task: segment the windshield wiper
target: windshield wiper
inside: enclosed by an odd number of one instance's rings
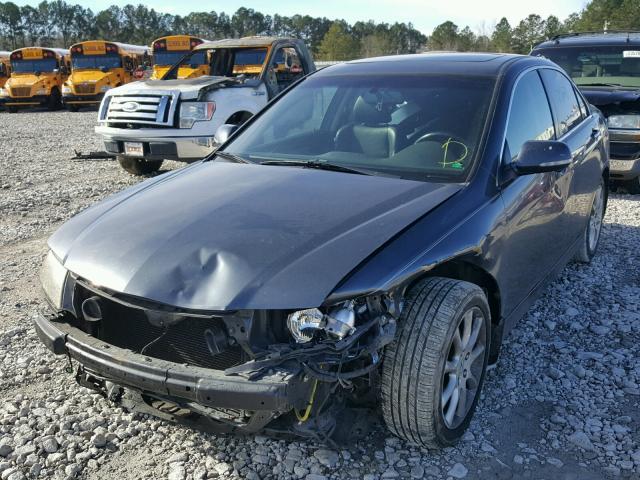
[[[577,86],[579,87],[584,86],[605,86],[616,87],[620,87],[624,86],[622,84],[614,83],[601,83],[595,82],[597,83],[581,83]]]
[[[373,175],[373,172],[353,168],[326,162],[317,160],[309,161],[287,160],[268,160],[260,163],[262,165],[291,166],[299,166],[305,168],[315,168],[315,169],[331,171],[347,173],[363,175]]]
[[[211,159],[215,157],[220,157],[226,160],[228,160],[237,163],[253,163],[237,155],[228,152],[222,151],[216,151],[212,157],[209,158]]]

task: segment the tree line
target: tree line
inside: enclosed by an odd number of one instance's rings
[[[552,15],[546,18],[533,13],[512,26],[505,17],[492,27],[481,26],[473,30],[468,26],[462,28],[450,21],[446,21],[435,28],[430,36],[426,36],[410,23],[377,23],[372,21],[350,24],[343,20],[332,20],[325,17],[267,15],[249,8],[240,8],[231,15],[224,12],[193,12],[184,16],[162,13],[143,5],[112,6],[99,12],[60,0],[50,1],[44,0],[36,6],[26,5],[21,7],[12,2],[0,2],[0,49],[11,50],[25,46],[67,47],[78,41],[90,39],[104,39],[148,46],[155,38],[170,34],[191,34],[212,40],[223,38],[259,35],[291,36],[303,39],[309,46],[317,59],[341,60],[390,54],[414,53],[425,50],[487,51],[528,53],[533,45],[556,34],[588,30],[601,31],[606,26],[610,29],[631,29],[640,23],[640,0],[591,0],[581,12],[574,13],[564,20]]]
[[[60,0],[43,1],[36,6],[18,6],[12,2],[0,2],[0,49],[11,50],[25,46],[67,47],[75,42],[90,39],[103,39],[141,45],[149,45],[154,39],[171,34],[192,34],[208,40],[255,35],[290,36],[303,39],[316,55],[342,59],[359,57],[361,45],[364,55],[390,53],[414,53],[425,44],[427,38],[410,24],[400,23],[391,24],[368,22],[358,22],[352,25],[342,20],[335,21],[324,17],[267,15],[249,8],[240,8],[232,15],[222,12],[193,12],[185,16],[162,13],[143,5],[112,6],[99,12]],[[324,48],[322,44],[327,36]]]

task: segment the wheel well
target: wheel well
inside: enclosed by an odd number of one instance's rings
[[[251,112],[245,111],[239,111],[230,116],[225,122],[227,124],[240,125],[246,121],[253,115]]]
[[[492,324],[497,325],[501,323],[501,299],[498,285],[495,279],[489,273],[477,266],[470,263],[459,261],[451,261],[440,265],[430,270],[425,276],[436,276],[449,278],[466,281],[477,285],[483,289],[487,297],[490,309]],[[421,279],[416,279],[414,283]]]

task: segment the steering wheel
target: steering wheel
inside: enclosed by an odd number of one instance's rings
[[[415,144],[422,142],[429,141],[439,141],[443,143],[447,142],[448,140],[465,145],[466,145],[465,141],[460,137],[456,135],[449,132],[443,131],[436,131],[427,133],[418,138],[414,143]]]

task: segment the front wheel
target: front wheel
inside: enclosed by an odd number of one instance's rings
[[[593,200],[589,218],[587,225],[582,235],[578,249],[575,255],[575,260],[580,263],[590,263],[595,255],[599,242],[606,203],[606,187],[604,179],[601,179],[600,183],[595,193]]]
[[[121,167],[126,171],[134,175],[146,175],[158,171],[163,163],[163,160],[147,160],[122,156],[118,156],[118,161]]]
[[[637,177],[633,179],[628,181],[627,181],[625,186],[630,194],[640,194],[640,177]]]
[[[399,329],[396,339],[385,351],[382,375],[382,409],[385,422],[390,431],[403,439],[432,448],[452,445],[460,439],[470,422],[476,407],[484,380],[489,353],[491,329],[490,312],[485,294],[478,286],[464,281],[434,277],[419,282],[409,293],[399,322]]]

